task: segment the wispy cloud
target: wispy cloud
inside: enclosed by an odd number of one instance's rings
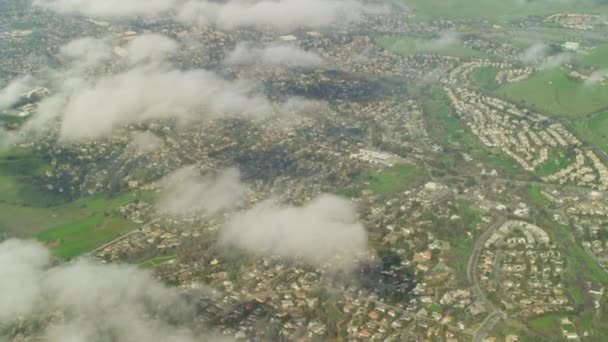
[[[214,214],[223,210],[234,208],[242,203],[245,198],[247,187],[241,182],[239,170],[234,168],[225,169],[211,174],[201,175],[200,171],[194,166],[188,166],[179,169],[167,176],[162,182],[162,195],[160,200],[157,204],[157,209],[163,213],[175,216],[194,216],[204,214]]]
[[[102,265],[86,260],[79,260],[71,263],[53,266],[48,250],[38,243],[18,240],[10,240],[0,243],[0,302],[2,306],[0,313],[0,325],[9,324],[21,316],[47,317],[58,312],[64,313],[64,318],[48,327],[41,327],[40,335],[52,342],[79,341],[181,341],[218,341],[219,337],[196,329],[194,307],[186,301],[173,289],[167,288],[156,280],[148,273],[140,270],[133,266]]]
[[[256,64],[275,65],[300,66],[307,67],[320,65],[324,61],[316,54],[297,47],[286,45],[273,45],[261,48],[257,47],[250,43],[244,42],[239,42],[226,58],[225,64],[242,65]]]
[[[351,269],[356,265],[357,257],[367,249],[367,234],[362,224],[358,222],[357,212],[353,204],[344,199],[329,195],[325,195],[315,199],[301,207],[282,205],[273,200],[268,200],[255,205],[248,210],[235,214],[220,231],[220,243],[237,247],[249,252],[260,255],[276,255],[306,262],[317,266],[327,265],[337,269]]]
[[[32,88],[33,84],[33,78],[29,76],[24,76],[13,80],[4,88],[0,90],[0,110],[4,110],[16,104],[21,98],[24,93]]]
[[[110,18],[149,17],[174,13],[178,20],[188,24],[206,26],[213,25],[225,29],[230,29],[243,26],[262,26],[282,30],[289,30],[301,27],[322,27],[351,22],[359,18],[366,13],[381,13],[385,11],[384,7],[367,5],[357,0],[261,0],[249,1],[231,0],[224,2],[201,0],[181,1],[177,0],[35,0],[35,4],[61,13]]]
[[[244,80],[229,81],[210,71],[202,69],[181,70],[166,59],[180,44],[160,35],[143,35],[134,39],[121,48],[126,52],[120,57],[113,53],[115,47],[108,39],[83,38],[70,43],[61,49],[61,54],[66,61],[66,69],[55,73],[51,86],[53,94],[40,102],[38,112],[25,126],[27,131],[44,132],[57,120],[60,124],[60,137],[64,140],[76,140],[108,136],[125,124],[164,119],[175,119],[182,124],[227,117],[261,120],[276,116],[294,114],[281,112],[286,108],[291,110],[295,107],[284,107],[293,101],[288,100],[285,104],[272,104],[254,83]],[[112,63],[115,71],[107,73],[87,72],[105,63]]]

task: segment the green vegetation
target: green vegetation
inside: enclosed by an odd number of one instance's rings
[[[561,330],[561,324],[560,319],[561,321],[562,316],[557,314],[548,314],[535,318],[529,322],[530,327],[546,335],[555,336],[556,334],[560,334]]]
[[[552,240],[556,243],[564,260],[565,258],[566,271],[564,275],[564,283],[567,284],[566,289],[569,295],[576,304],[584,305],[585,309],[579,313],[576,317],[569,317],[573,322],[596,335],[605,328],[605,322],[601,320],[594,320],[595,311],[590,304],[590,299],[587,292],[587,282],[591,281],[598,284],[606,284],[608,281],[608,274],[596,261],[573,237],[570,227],[558,224],[552,221],[549,213],[545,213],[543,216],[539,217],[541,226],[549,228],[546,230]],[[556,331],[552,331],[551,322],[559,318],[557,314],[549,317],[540,317],[531,324],[531,327],[547,336],[555,336]]]
[[[559,69],[555,69],[541,73],[524,81],[508,84],[497,90],[499,94],[506,97],[511,100],[541,112],[548,114],[571,118],[577,118],[590,113],[598,112],[608,107],[608,86],[596,85],[588,85],[581,81],[569,77],[566,71]]]
[[[48,243],[55,255],[62,258],[69,259],[91,250],[125,233],[137,229],[137,225],[122,218],[112,216],[112,211],[134,200],[138,194],[134,193],[124,193],[113,197],[99,196],[92,196],[80,199],[65,205],[56,207],[52,209],[71,213],[80,217],[53,227],[37,235],[37,240]]]
[[[570,333],[576,333],[576,326],[572,324],[562,324],[561,328],[566,331]]]
[[[567,151],[559,151],[554,154],[544,163],[537,168],[536,174],[541,177],[545,177],[555,173],[565,168],[573,162],[573,156]]]
[[[364,171],[354,178],[352,185],[337,192],[338,195],[351,198],[355,198],[372,193],[379,194],[390,194],[396,192],[403,191],[410,187],[413,183],[417,183],[426,176],[424,170],[412,164],[404,163],[383,168],[378,170]]]
[[[566,259],[566,263],[570,273],[577,276],[574,278],[591,280],[603,284],[608,283],[608,274],[594,259],[590,254],[586,252],[582,246],[573,239],[570,227],[557,224],[548,221],[540,225],[553,228],[547,230],[552,240],[556,242],[560,248],[562,255]]]
[[[581,288],[573,284],[568,284],[566,289],[571,298],[574,300],[577,305],[581,305],[585,303],[585,298]]]
[[[435,303],[429,305],[428,310],[432,311],[430,312],[435,312],[442,313],[444,311],[443,307]]]
[[[87,218],[61,225],[50,229],[42,233],[37,236],[38,240],[45,242],[50,246],[52,251],[55,256],[66,259],[70,259],[92,250],[127,232],[137,229],[137,225],[125,219],[117,218],[110,218],[100,213]]]
[[[466,229],[471,231],[477,228],[481,221],[482,216],[480,211],[472,206],[461,203],[459,209],[459,214],[461,217],[463,224]]]
[[[464,58],[471,57],[483,57],[487,55],[484,52],[476,50],[463,46],[458,42],[442,44],[434,44],[432,39],[428,39],[416,38],[408,36],[383,36],[375,38],[375,43],[385,49],[398,54],[404,55],[427,54],[437,54]]]
[[[43,159],[29,149],[21,148],[13,148],[6,151],[0,152],[0,202],[9,204],[40,207],[49,206],[55,203],[60,203],[66,200],[58,195],[47,191],[41,181],[40,177],[50,170],[50,165]]]
[[[450,241],[450,249],[448,253],[449,265],[455,268],[457,274],[460,276],[465,277],[467,264],[473,248],[474,240],[466,234],[462,234],[461,236],[455,239]]]
[[[487,20],[511,20],[536,15],[545,15],[562,11],[576,10],[578,12],[584,12],[601,13],[607,11],[607,5],[597,5],[597,2],[593,0],[582,0],[569,2],[521,1],[489,0],[482,1],[476,0],[453,0],[449,1],[441,0],[392,0],[396,3],[398,2],[407,6],[413,10],[416,14],[427,17],[460,18]]]
[[[447,95],[443,89],[438,87],[433,87],[431,90],[431,98],[426,104],[425,110],[438,120],[429,127],[432,131],[442,127],[444,131],[434,133],[443,137],[447,145],[455,149],[465,151],[469,154],[473,155],[478,160],[482,161],[484,165],[489,168],[495,168],[508,173],[513,176],[521,175],[525,173],[510,157],[498,149],[489,149],[472,133],[464,129],[459,119],[452,115]]]
[[[540,220],[542,221],[539,225],[551,228],[546,230],[552,240],[557,244],[561,254],[566,262],[566,266],[565,283],[568,284],[567,290],[571,298],[577,303],[588,303],[588,299],[585,298],[587,289],[587,281],[603,284],[608,283],[608,274],[597,262],[577,241],[573,239],[571,228],[553,222],[546,216]],[[586,320],[588,315],[593,315],[592,310],[582,314],[581,319]]]
[[[486,160],[486,164],[490,167],[497,167],[508,172],[513,175],[524,171],[515,163],[513,159],[499,150],[491,150],[489,154],[487,155]]]
[[[506,336],[514,335],[518,336],[518,342],[535,342],[539,338],[530,336],[528,332],[512,325],[511,326],[510,322],[499,321],[494,330],[497,336],[499,341],[503,341],[506,340]]]
[[[12,149],[0,152],[0,233],[9,233],[14,236],[25,237],[31,236],[31,232],[37,232],[44,228],[64,222],[73,218],[73,215],[57,210],[51,210],[50,207],[55,204],[60,205],[66,202],[66,198],[62,196],[47,190],[42,182],[41,176],[51,168],[49,164],[29,149],[21,148],[12,148]]]
[[[68,259],[92,250],[124,233],[136,229],[137,225],[112,214],[114,210],[136,199],[143,199],[149,197],[149,193],[125,193],[112,196],[97,195],[85,197],[71,201],[66,197],[47,189],[43,180],[43,175],[52,169],[49,163],[30,149],[24,148],[14,148],[0,153],[0,233],[26,238],[34,236],[39,240],[48,244],[56,256]]]
[[[546,207],[549,203],[549,201],[542,195],[540,187],[536,185],[533,185],[529,187],[528,191],[528,195],[533,202],[540,206]]]
[[[582,119],[575,122],[575,126],[577,131],[586,138],[588,139],[599,148],[608,153],[608,111],[602,113],[595,115],[589,118]]]
[[[323,307],[325,313],[330,320],[334,322],[338,322],[341,318],[341,313],[336,307],[336,302],[332,300],[333,301],[328,301]]]
[[[146,261],[140,264],[139,263],[139,267],[144,269],[153,268],[157,267],[165,263],[170,262],[176,259],[177,258],[176,254],[171,256],[162,256],[153,258]]]
[[[572,322],[576,322],[576,317],[556,313],[546,314],[547,315],[540,316],[530,321],[529,326],[539,332],[548,336],[552,336],[561,335],[562,330],[569,332],[576,332],[577,330],[575,325],[571,323],[567,324],[562,324],[562,318],[568,318]]]
[[[558,324],[560,317],[551,314],[549,315],[541,316],[536,318],[531,321],[530,322],[530,326],[536,329],[543,329],[553,325]]]
[[[596,47],[587,55],[579,59],[579,63],[583,65],[592,67],[601,68],[608,68],[608,45],[601,45]]]
[[[444,90],[439,87],[433,87],[431,90],[431,101],[427,105],[427,111],[436,116],[444,126],[445,130],[444,135],[446,143],[456,148],[464,148],[468,149],[473,148],[483,148],[480,141],[473,135],[464,130],[459,119],[455,117],[451,114],[451,109],[449,105],[449,100]]]
[[[416,173],[417,167],[411,164],[400,164],[385,168],[379,171],[369,173],[362,178],[363,182],[368,184],[368,188],[374,191],[374,192],[382,194],[405,190],[409,185],[412,178]]]
[[[486,91],[492,91],[498,89],[499,85],[496,81],[496,76],[498,72],[498,69],[494,67],[482,67],[474,70],[471,74],[471,78],[474,83],[480,88]]]
[[[467,203],[461,202],[458,207],[458,213],[461,218],[461,227],[451,227],[450,229],[454,231],[457,234],[449,239],[450,243],[450,249],[447,254],[450,261],[448,264],[456,269],[456,273],[463,277],[466,273],[467,264],[473,249],[474,239],[472,234],[468,234],[475,231],[475,230],[481,222],[481,212]]]

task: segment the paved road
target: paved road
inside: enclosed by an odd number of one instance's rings
[[[467,279],[473,286],[473,290],[478,298],[483,301],[490,308],[495,308],[492,302],[488,300],[481,290],[476,276],[477,270],[476,266],[478,262],[485,243],[507,220],[507,217],[502,217],[497,220],[481,234],[475,242],[472,252],[467,265]]]
[[[122,240],[130,236],[142,232],[138,229],[133,231],[132,231],[122,235],[96,248],[90,252],[85,254],[87,256],[93,256],[98,252]]]
[[[489,300],[482,291],[477,278],[477,265],[485,243],[507,220],[504,216],[497,220],[487,229],[483,232],[475,242],[472,252],[467,265],[467,280],[471,283],[473,292],[478,299],[483,301],[485,305],[491,312],[484,320],[480,326],[475,332],[473,337],[473,341],[483,341],[488,332],[490,331],[499,320],[507,316]]]
[[[500,217],[489,227],[481,234],[475,242],[472,252],[467,265],[467,278],[472,285],[472,289],[476,297],[484,302],[490,313],[482,322],[478,329],[474,332],[473,337],[474,342],[482,341],[492,329],[500,320],[504,320],[513,326],[533,336],[537,337],[539,341],[544,340],[544,338],[528,328],[525,324],[511,318],[491,301],[487,298],[480,287],[477,275],[477,265],[485,243],[492,235],[495,232],[507,221],[507,217]]]
[[[497,310],[488,315],[481,324],[477,331],[475,331],[473,338],[473,342],[482,342],[486,338],[488,334],[495,325],[502,319],[506,319],[506,315],[501,311]]]

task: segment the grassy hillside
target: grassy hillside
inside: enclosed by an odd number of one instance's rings
[[[428,39],[416,38],[408,36],[382,36],[375,38],[376,44],[389,51],[403,55],[428,54],[437,54],[441,55],[465,58],[468,57],[483,57],[487,55],[484,52],[472,49],[461,45],[455,42],[450,44],[440,45],[434,44],[432,39]]]
[[[575,10],[579,12],[606,13],[608,6],[595,0],[552,1],[534,0],[525,1],[513,0],[452,0],[448,1],[444,0],[394,0],[391,2],[402,4],[410,8],[416,13],[422,16],[430,17],[465,18],[485,20],[508,19],[514,19],[523,18],[534,15],[545,15],[563,11]]]
[[[575,126],[577,130],[580,134],[584,136],[588,139],[594,144],[601,149],[608,153],[608,111],[587,118],[581,119],[575,122]]]
[[[589,54],[579,59],[579,63],[583,65],[594,67],[599,69],[608,68],[608,45],[601,45],[596,47],[591,50]]]
[[[558,69],[543,72],[524,81],[508,84],[499,89],[498,93],[506,97],[511,100],[544,113],[569,118],[577,118],[587,114],[599,111],[608,108],[608,86],[596,85],[588,85],[581,81],[569,78],[566,70]]]
[[[55,255],[64,258],[71,258],[91,250],[100,245],[111,240],[120,235],[137,228],[137,225],[113,214],[114,210],[136,199],[146,197],[146,193],[131,192],[119,194],[87,196],[73,201],[47,189],[42,176],[52,168],[46,160],[29,149],[23,148],[14,148],[0,153],[0,235],[27,238],[35,237],[40,241],[49,243]]]

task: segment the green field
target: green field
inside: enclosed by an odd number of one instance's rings
[[[537,317],[529,322],[530,327],[546,335],[550,336],[554,336],[561,333],[561,324],[560,320],[564,316],[556,314],[548,314],[543,316]]]
[[[81,217],[50,228],[36,235],[38,240],[49,244],[54,255],[62,258],[69,259],[91,250],[125,233],[137,229],[137,225],[125,219],[112,216],[110,212],[135,200],[137,193],[124,193],[113,197],[97,196],[86,197],[65,205],[52,208],[52,211],[59,210]]]
[[[466,235],[463,236],[451,241],[450,242],[450,249],[447,254],[447,257],[449,261],[448,264],[455,268],[457,272],[458,277],[465,277],[467,264],[471,254],[474,242],[474,240]]]
[[[97,214],[90,217],[54,227],[38,235],[37,237],[39,241],[48,243],[54,255],[60,258],[69,259],[93,250],[97,247],[114,239],[125,233],[137,229],[137,225],[125,219],[117,218],[109,218],[101,214]]]
[[[606,13],[606,5],[597,6],[595,0],[561,1],[531,1],[501,0],[452,0],[448,1],[442,0],[392,0],[396,2],[403,4],[414,11],[417,15],[428,17],[463,18],[485,20],[492,20],[503,19],[508,20],[527,17],[534,15],[544,15],[564,11],[575,10],[579,12]]]
[[[499,150],[488,149],[476,136],[464,128],[459,119],[452,115],[447,95],[443,89],[435,87],[431,91],[431,99],[425,104],[427,112],[434,116],[438,120],[428,127],[434,130],[440,127],[445,130],[440,133],[447,145],[455,149],[465,151],[480,160],[489,168],[495,168],[515,176],[524,174],[525,173],[510,157]]]
[[[46,171],[50,170],[50,165],[43,159],[27,149],[21,148],[14,148],[4,151],[0,151],[0,203],[5,203],[19,205],[48,206],[54,203],[62,202],[64,200],[61,196],[48,192],[41,183],[39,178],[44,175]]]
[[[575,123],[576,130],[587,139],[588,139],[599,148],[608,153],[608,111],[593,116],[588,118],[577,120]]]
[[[533,185],[528,188],[527,194],[532,201],[533,202],[540,206],[546,207],[549,203],[549,201],[542,195],[540,187],[536,186],[537,185]]]
[[[577,305],[581,305],[585,303],[585,298],[581,288],[573,284],[568,284],[566,288],[568,293],[573,300],[574,300]]]
[[[559,69],[555,69],[541,73],[524,81],[509,84],[502,87],[498,90],[499,94],[513,101],[543,113],[555,115],[570,118],[578,118],[586,114],[597,112],[602,110],[608,107],[608,86],[594,85],[587,85],[580,81],[569,78],[566,71]]]
[[[530,326],[536,329],[545,329],[545,328],[560,324],[559,321],[562,317],[557,315],[552,314],[548,314],[550,315],[541,316],[534,319],[530,321]]]
[[[486,91],[492,91],[498,89],[499,85],[496,81],[496,76],[498,72],[498,69],[493,67],[482,67],[474,70],[471,74],[471,78],[474,84]]]
[[[579,63],[586,66],[594,67],[599,69],[604,68],[608,68],[608,45],[601,45],[596,47],[591,50],[589,54],[579,59]]]
[[[443,135],[446,143],[456,148],[465,148],[469,152],[473,149],[484,149],[479,139],[464,129],[459,119],[452,115],[448,97],[444,90],[438,87],[432,88],[431,100],[427,104],[427,111],[435,115],[445,129]]]
[[[550,156],[548,160],[539,166],[536,171],[536,174],[541,177],[545,177],[553,174],[565,168],[573,162],[574,156],[568,153],[568,151],[557,151]]]
[[[463,46],[458,43],[449,43],[445,45],[434,44],[432,39],[428,39],[416,38],[408,36],[382,36],[375,38],[375,43],[387,50],[402,55],[429,54],[436,54],[463,58],[474,57],[483,57],[487,55],[484,52],[476,50]]]
[[[48,190],[41,176],[52,169],[46,160],[28,148],[13,148],[0,153],[0,234],[25,238],[35,237],[40,241],[49,243],[55,256],[63,258],[71,258],[91,250],[100,245],[113,239],[119,235],[137,228],[137,225],[118,217],[113,216],[112,211],[127,204],[137,198],[145,199],[149,194],[132,192],[110,196],[100,195],[84,197],[76,200],[70,200],[66,197]]]
[[[365,187],[370,189],[377,193],[390,193],[404,190],[409,186],[411,178],[416,174],[417,166],[410,164],[401,164],[388,167],[376,172],[372,172],[363,177],[363,181],[368,185]]]

